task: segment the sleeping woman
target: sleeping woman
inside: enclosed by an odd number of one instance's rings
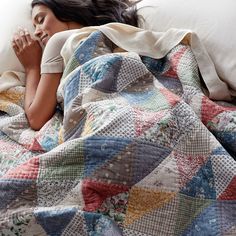
[[[114,22],[118,22],[137,26],[138,20],[135,4],[127,0],[37,0],[33,0],[31,4],[32,8],[32,21],[35,28],[34,36],[38,39],[33,38],[26,29],[21,29],[13,35],[12,45],[16,55],[23,66],[26,74],[26,86],[24,108],[30,127],[35,130],[39,130],[54,114],[57,103],[56,93],[58,88],[63,71],[64,64],[60,52],[67,38],[77,29],[88,26],[96,26]],[[45,47],[43,51],[41,44]]]

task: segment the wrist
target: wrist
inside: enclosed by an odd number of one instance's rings
[[[25,68],[25,72],[26,74],[35,73],[39,73],[40,75],[40,66],[34,66],[36,67]]]

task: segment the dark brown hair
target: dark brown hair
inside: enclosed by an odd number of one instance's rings
[[[31,4],[32,8],[36,5],[42,4],[51,9],[54,14],[60,21],[67,22],[71,21],[76,22],[84,26],[95,26],[113,22],[118,22],[127,24],[135,26],[138,26],[138,18],[137,14],[136,3],[128,0],[33,0]]]

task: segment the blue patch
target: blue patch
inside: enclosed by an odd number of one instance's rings
[[[17,179],[3,180],[4,179],[0,180],[0,200],[1,198],[0,205],[0,209],[6,209],[8,204],[9,204],[13,201],[19,196],[21,195],[21,193],[28,189],[34,184],[35,184],[35,181],[29,180],[15,180]]]
[[[92,33],[91,33],[87,39],[81,43],[77,49],[75,50],[74,55],[79,64],[81,65],[87,62],[93,58],[95,50],[97,49],[100,41],[103,42],[104,42],[105,37],[100,31],[96,31]]]
[[[34,212],[35,218],[37,219],[37,223],[40,224],[47,234],[47,235],[58,236],[62,234],[64,230],[71,221],[75,215],[77,211],[77,209],[75,208],[65,208],[67,209],[63,209],[53,210],[51,209],[47,211],[45,210],[39,210]]]
[[[58,136],[49,137],[51,136],[45,136],[45,137],[42,142],[41,145],[46,152],[47,150],[47,152],[51,150],[57,146],[58,146]]]
[[[84,215],[85,220],[87,228],[88,234],[90,236],[110,236],[112,235],[117,236],[121,236],[123,235],[121,229],[110,219],[106,217],[101,214],[95,213],[91,213],[85,212]]]
[[[228,156],[228,154],[224,148],[220,146],[220,147],[217,148],[213,150],[211,154],[214,155],[223,155]]]
[[[235,202],[231,201],[219,201],[221,202],[216,202],[211,205],[203,210],[201,213],[191,224],[183,233],[182,236],[207,236],[224,235],[231,227],[235,225],[236,211],[236,206]]]
[[[95,227],[96,223],[100,217],[105,217],[102,214],[94,213],[85,212],[84,215],[85,220],[88,231],[89,232],[93,232],[95,231]]]
[[[79,95],[79,91],[85,90],[81,81],[81,73],[86,76],[87,81],[86,84],[91,84],[92,88],[105,92],[115,92],[117,89],[117,78],[122,60],[121,56],[116,55],[108,56],[106,55],[92,59],[88,62],[82,65],[79,70],[72,74],[68,80],[65,85],[65,92],[64,103],[66,107],[75,97]]]
[[[91,60],[87,63],[84,64],[81,69],[85,75],[86,74],[90,79],[91,77],[92,84],[93,82],[92,88],[100,90],[106,92],[106,91],[111,92],[115,92],[117,89],[117,79],[121,65],[122,61],[122,57],[118,55],[112,54],[114,55],[106,55],[100,56]]]
[[[236,132],[230,131],[229,132],[225,131],[224,132],[212,131],[212,132],[219,141],[224,148],[233,156],[236,157]]]
[[[87,138],[84,142],[84,149],[85,171],[85,176],[89,176],[94,171],[101,166],[107,161],[115,157],[121,152],[129,145],[131,141],[128,139],[121,138],[107,137],[90,137],[92,138]]]
[[[156,77],[157,77],[162,73],[163,73],[166,67],[167,59],[166,57],[160,59],[156,59],[149,57],[145,56],[143,56],[141,57],[142,61],[150,72]]]
[[[185,195],[199,198],[204,199],[216,199],[215,185],[214,180],[214,176],[212,168],[211,161],[209,160],[206,164],[202,166],[196,175],[192,177],[191,181],[187,183],[185,187],[181,190],[181,193],[185,194]]]
[[[172,149],[149,142],[139,141],[137,140],[134,146],[134,157],[132,161],[132,170],[133,178],[132,176],[133,183],[130,184],[134,185],[135,184],[141,180],[146,176],[152,172],[166,157],[170,155]]]
[[[133,93],[133,94],[130,92],[122,92],[121,95],[123,97],[130,103],[128,104],[135,105],[139,105],[143,103],[145,103],[155,95],[156,95],[156,92],[153,90],[150,91],[136,92]]]
[[[78,93],[80,86],[80,71],[77,71],[67,82],[65,85],[65,89],[64,102],[64,106],[67,107],[70,102],[78,95]]]

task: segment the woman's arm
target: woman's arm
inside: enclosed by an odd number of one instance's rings
[[[52,117],[55,112],[57,101],[56,95],[57,89],[60,83],[61,73],[47,74],[43,74],[40,78],[38,71],[34,70],[31,70],[26,73],[26,88],[24,108],[29,123],[32,129],[38,130]]]
[[[20,30],[19,33],[16,33],[13,39],[13,48],[18,58],[25,69],[26,77],[26,83],[25,98],[24,107],[27,118],[30,125],[33,130],[38,130],[51,118],[55,111],[57,101],[56,98],[56,92],[59,85],[62,73],[56,73],[44,74],[40,75],[40,66],[42,55],[42,49],[37,40],[32,39],[28,32],[25,30]]]

